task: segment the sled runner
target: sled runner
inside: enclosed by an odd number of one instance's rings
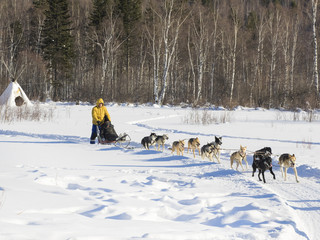
[[[122,133],[118,135],[115,131],[113,125],[109,122],[104,122],[100,127],[100,129],[97,125],[97,131],[98,143],[101,144],[113,144],[120,147],[127,148],[129,145],[131,140],[130,136],[126,133]]]

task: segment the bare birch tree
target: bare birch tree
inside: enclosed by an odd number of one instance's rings
[[[93,35],[88,37],[98,48],[100,52],[101,62],[101,68],[100,87],[100,94],[102,95],[105,93],[108,81],[106,80],[112,80],[114,76],[115,62],[115,54],[117,50],[121,45],[123,43],[119,42],[120,34],[119,32],[116,32],[116,25],[117,21],[113,13],[112,7],[109,13],[108,21],[103,24],[101,28],[103,28],[99,32],[95,29],[92,34]]]
[[[212,42],[211,40],[212,46],[212,50],[211,50],[213,55],[212,60],[213,61],[211,66],[210,77],[210,97],[209,99],[213,97],[214,91],[214,85],[215,71],[215,67],[216,63],[215,62],[218,54],[217,53],[218,32],[218,27],[219,13],[219,9],[218,5],[215,5],[212,16],[213,17],[212,22],[213,20],[212,38]]]
[[[250,92],[249,101],[251,106],[255,105],[254,104],[254,89],[256,94],[258,95],[258,103],[260,102],[259,97],[261,94],[261,88],[261,83],[259,85],[259,81],[261,82],[263,68],[263,57],[265,34],[266,30],[265,11],[261,9],[258,16],[256,17],[253,16],[252,23],[257,36],[257,43],[255,51],[252,53],[256,54],[253,56],[254,60],[254,69],[252,82],[249,84],[250,88]]]
[[[209,50],[210,42],[213,32],[209,33],[211,22],[206,14],[200,6],[196,10],[196,14],[193,14],[192,21],[192,26],[193,40],[192,45],[194,46],[195,56],[193,58],[190,48],[190,43],[188,40],[188,45],[190,62],[192,66],[194,76],[195,78],[194,64],[192,60],[195,57],[195,63],[197,70],[197,93],[195,94],[196,90],[194,84],[194,93],[195,105],[199,102],[202,92],[202,87],[204,76],[204,74],[207,70],[207,66],[208,66],[207,62]]]
[[[271,108],[273,104],[273,94],[274,90],[273,87],[275,79],[276,56],[276,55],[278,48],[279,29],[281,20],[281,15],[278,9],[274,9],[276,10],[270,14],[269,22],[268,25],[270,33],[271,49],[270,69],[269,76],[269,108]]]
[[[238,10],[235,10],[237,9],[231,7],[231,15],[233,26],[233,44],[231,56],[232,60],[232,68],[231,79],[230,96],[229,101],[231,105],[233,98],[233,94],[235,82],[235,78],[236,62],[236,57],[237,43],[238,33],[240,26],[240,20]]]
[[[317,14],[318,0],[311,0],[312,8],[312,24],[313,42],[314,51],[313,62],[313,78],[315,89],[317,96],[319,93],[319,82],[318,77],[319,79],[318,72],[318,64],[317,41],[317,31],[316,26]]]
[[[176,46],[181,26],[186,18],[183,18],[182,6],[177,7],[176,9],[174,0],[165,0],[163,4],[163,11],[157,9],[150,5],[155,18],[157,18],[157,24],[153,25],[152,29],[148,31],[152,44],[152,53],[154,69],[154,99],[155,103],[162,105],[166,94],[168,83],[168,75],[172,60],[173,55],[176,50]],[[157,32],[160,32],[160,36],[161,40],[158,40]]]
[[[294,91],[294,71],[295,67],[297,43],[298,39],[299,25],[299,20],[298,13],[294,22],[293,31],[293,35],[291,53],[291,59],[290,76],[290,94],[292,95]]]
[[[298,33],[299,29],[298,24],[298,14],[295,16],[291,16],[289,21],[284,22],[284,24],[283,41],[281,41],[282,45],[282,51],[284,59],[284,66],[285,64],[284,73],[284,82],[283,86],[284,94],[283,105],[286,106],[288,100],[289,94],[293,94],[294,86],[294,76],[295,58],[297,45]]]
[[[284,94],[283,105],[285,106],[287,102],[288,95],[289,89],[289,81],[290,67],[289,60],[290,62],[289,56],[290,58],[289,50],[290,52],[290,39],[289,41],[290,33],[290,22],[288,21],[287,20],[284,24],[283,41],[281,41],[282,45],[282,49],[284,61],[284,81],[283,88]]]

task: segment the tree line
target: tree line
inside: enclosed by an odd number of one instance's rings
[[[318,0],[22,0],[1,0],[0,5],[0,93],[6,88],[10,80],[17,80],[30,99],[43,101],[48,98],[58,101],[93,101],[101,96],[105,101],[168,104],[188,103],[195,106],[209,104],[220,105],[228,107],[239,105],[254,107],[282,108],[314,108],[319,107],[318,55],[317,38],[319,32]]]

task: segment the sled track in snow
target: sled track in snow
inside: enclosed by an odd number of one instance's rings
[[[76,136],[61,135],[55,134],[42,134],[30,133],[14,131],[6,130],[0,130],[0,135],[15,136],[23,136],[32,138],[36,138],[48,140],[52,140],[52,142],[45,142],[48,143],[66,143],[75,144],[82,143],[86,143],[88,142],[88,138],[87,138]],[[10,140],[6,141],[1,141],[4,142],[10,142]]]

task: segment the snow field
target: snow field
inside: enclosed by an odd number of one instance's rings
[[[55,112],[57,116],[53,122],[19,122],[12,124],[2,124],[0,128],[0,148],[1,152],[0,169],[0,239],[289,239],[318,239],[317,229],[320,221],[319,162],[317,158],[320,142],[319,122],[312,123],[277,120],[280,114],[274,111],[241,109],[232,112],[231,122],[223,124],[197,125],[184,124],[182,118],[192,109],[171,108],[167,107],[127,106],[109,105],[108,110],[118,133],[126,132],[131,136],[133,149],[123,149],[110,145],[88,145],[91,127],[91,106],[79,105],[57,104]],[[257,173],[252,177],[252,154],[248,154],[249,169],[244,171],[235,171],[230,168],[230,154],[242,144],[252,151],[270,145],[275,155],[287,152],[297,154],[299,184],[296,183],[292,168],[288,170],[288,179],[284,183],[277,161],[277,156],[272,159],[277,180],[273,180],[270,173],[266,172],[266,185],[258,181]],[[194,159],[192,153],[177,156],[167,149],[173,141],[199,136],[202,145],[213,140],[215,136],[222,136],[221,164],[213,163],[198,156]],[[152,132],[170,135],[164,152],[155,151],[153,147],[148,151],[141,148],[140,140]]]

